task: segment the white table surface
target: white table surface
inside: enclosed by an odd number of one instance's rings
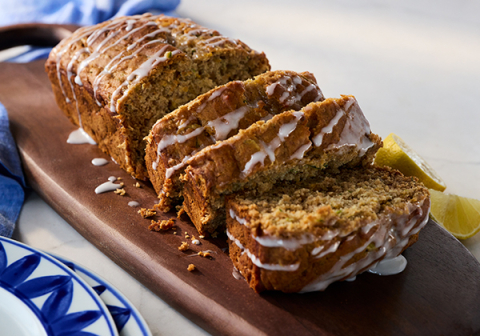
[[[270,60],[272,68],[313,72],[326,97],[337,97],[341,94],[352,94],[356,96],[374,132],[385,138],[392,131],[400,136],[430,163],[447,184],[447,192],[480,199],[480,19],[480,1],[438,1],[433,3],[419,0],[397,1],[362,1],[346,0],[333,2],[321,1],[269,1],[183,0],[177,13],[182,17],[189,17],[200,24],[216,29],[225,35],[241,39],[253,48],[265,52]],[[19,219],[14,237],[34,247],[66,257],[94,271],[112,283],[128,297],[145,317],[154,335],[202,335],[207,333],[178,313],[111,261],[75,231],[34,192],[27,199]],[[462,243],[480,260],[480,234]]]

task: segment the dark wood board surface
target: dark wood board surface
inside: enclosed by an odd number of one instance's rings
[[[187,256],[191,253],[182,253],[176,248],[185,240],[183,234],[161,233],[148,230],[149,220],[141,218],[136,209],[126,205],[132,199],[140,202],[142,207],[151,207],[157,199],[149,183],[140,182],[143,188],[134,188],[135,181],[112,162],[102,167],[92,166],[91,159],[98,157],[108,158],[94,145],[70,145],[66,143],[69,133],[76,129],[57,107],[41,60],[27,64],[0,63],[0,101],[8,110],[13,134],[16,139],[29,183],[66,221],[110,258],[180,312],[211,333],[226,335],[468,335],[480,333],[480,265],[464,246],[431,220],[421,232],[419,241],[404,253],[408,261],[407,269],[401,274],[383,277],[371,274],[361,274],[355,281],[334,283],[323,292],[300,294],[288,294],[269,292],[259,295],[253,292],[244,281],[232,277],[232,264],[222,248],[226,246],[224,237],[213,240],[202,240],[202,246],[191,245],[193,250],[213,250],[214,260]],[[93,190],[111,175],[123,178],[128,194],[122,197],[111,192],[97,195]],[[177,220],[178,232],[197,236],[195,229],[187,219]],[[187,272],[187,265],[193,262],[198,268],[197,272]],[[167,218],[174,214],[168,214],[156,218]]]

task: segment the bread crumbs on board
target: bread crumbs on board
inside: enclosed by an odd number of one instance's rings
[[[187,242],[183,242],[178,248],[178,250],[183,251],[185,251],[189,249],[189,244]]]
[[[151,209],[142,208],[137,212],[144,218],[148,218],[153,216],[156,215],[156,211],[155,211]]]
[[[158,220],[160,221],[151,220],[151,225],[150,223],[149,229],[153,231],[158,231],[162,230],[165,231],[173,228],[175,224],[175,220],[172,218],[171,218],[167,220]]]

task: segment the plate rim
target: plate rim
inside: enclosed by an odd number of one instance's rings
[[[99,309],[103,316],[105,316],[110,334],[110,335],[117,336],[119,335],[115,326],[115,323],[108,309],[105,304],[101,299],[89,285],[83,279],[64,264],[59,261],[48,254],[42,251],[18,241],[4,236],[0,236],[0,242],[3,241],[33,253],[40,255],[40,256],[64,271],[77,281],[80,286],[86,291],[93,300]],[[13,292],[12,294],[19,298]],[[6,249],[4,253],[7,253]],[[23,302],[25,301],[19,299]],[[26,304],[28,305],[30,309],[30,305]]]
[[[58,255],[54,253],[47,253],[49,254],[63,263],[68,262],[74,264],[75,268],[79,270],[101,284],[106,286],[115,296],[120,301],[126,306],[131,309],[136,320],[143,333],[144,336],[152,336],[151,331],[147,323],[136,307],[135,307],[127,297],[113,285],[102,277],[88,268],[68,258]],[[98,295],[102,301],[103,301],[100,295]],[[67,267],[69,266],[65,264]]]

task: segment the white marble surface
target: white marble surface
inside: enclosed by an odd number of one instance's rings
[[[287,69],[314,73],[325,95],[331,97],[341,94],[352,94],[356,96],[375,133],[385,137],[392,131],[400,136],[431,164],[448,185],[447,192],[480,199],[480,61],[480,3],[472,1],[438,1],[434,3],[419,0],[397,1],[362,1],[346,0],[333,2],[321,1],[269,1],[182,0],[177,14],[218,30],[225,35],[241,39],[255,49],[265,51],[270,60],[272,69]],[[172,309],[112,262],[78,234],[35,194],[28,198],[19,220],[16,237],[30,245],[65,256],[93,270],[115,285],[139,308],[155,335],[201,335],[206,333]],[[480,260],[480,234],[463,242]]]

